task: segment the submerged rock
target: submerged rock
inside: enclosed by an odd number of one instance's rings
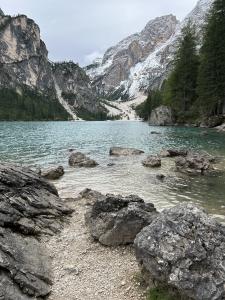
[[[41,172],[42,177],[43,177],[50,180],[55,180],[61,178],[64,174],[64,168],[62,166],[58,166],[58,167],[48,169]]]
[[[80,152],[74,152],[70,155],[69,160],[69,165],[75,167],[84,167],[89,168],[96,167],[98,164],[95,160],[91,159],[87,156],[84,154]]]
[[[126,197],[111,195],[102,196],[95,200],[93,206],[88,210],[85,216],[86,223],[90,230],[92,237],[104,245],[111,246],[123,245],[133,243],[136,236],[141,230],[143,228],[151,223],[153,219],[157,216],[157,212],[153,204],[144,202],[144,200],[135,195],[131,195]]]
[[[151,125],[162,126],[170,126],[174,124],[174,117],[171,108],[170,108],[166,106],[160,106],[158,107],[152,111],[149,121],[149,122]]]
[[[160,157],[156,156],[153,156],[152,155],[148,156],[145,160],[142,161],[143,166],[148,167],[154,168],[161,167],[161,161]]]
[[[149,281],[153,281],[166,286],[177,289],[180,294],[191,299],[200,300],[221,300],[225,298],[225,227],[210,217],[202,210],[191,204],[181,204],[176,207],[163,211],[149,226],[144,228],[138,235],[135,240],[136,256],[144,271],[147,272]]]
[[[144,151],[138,149],[132,148],[115,147],[112,147],[110,150],[109,154],[112,156],[124,156],[139,155],[144,153]]]
[[[49,269],[49,260],[36,237],[42,234],[53,234],[59,231],[62,227],[62,221],[63,217],[70,214],[72,210],[65,206],[59,197],[56,188],[36,173],[27,168],[15,165],[7,164],[0,164],[0,265],[1,269],[0,276],[0,298],[12,300],[42,299],[49,294],[51,282],[51,273]]]

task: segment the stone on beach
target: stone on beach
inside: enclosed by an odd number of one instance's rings
[[[225,227],[210,217],[202,210],[192,204],[182,204],[164,211],[148,226],[143,229],[137,236],[134,243],[135,244],[136,256],[141,266],[144,273],[147,271],[147,279],[160,285],[167,286],[172,289],[176,288],[178,292],[185,297],[196,300],[220,300],[225,298]]]
[[[80,152],[74,152],[70,155],[69,160],[69,165],[75,167],[84,167],[89,168],[96,167],[98,164],[95,160],[91,159],[87,156],[84,154]]]
[[[153,204],[144,202],[144,200],[135,195],[131,195],[126,197],[111,195],[109,194],[105,196],[102,195],[94,201],[92,206],[88,210],[85,216],[86,223],[93,238],[97,240],[104,245],[109,246],[127,245],[133,242],[136,236],[141,230],[143,228],[151,223],[153,219],[157,216],[157,212]]]
[[[126,156],[139,155],[144,153],[144,151],[138,149],[132,148],[115,147],[111,147],[113,148],[110,148],[109,154],[112,156]]]

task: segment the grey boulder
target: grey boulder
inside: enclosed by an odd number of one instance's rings
[[[144,153],[144,151],[138,149],[132,148],[115,147],[111,147],[113,148],[110,148],[109,154],[112,156],[126,156],[139,155]]]
[[[150,282],[154,281],[155,283],[175,289],[186,298],[198,300],[224,300],[225,294],[225,227],[210,217],[201,209],[191,204],[182,204],[164,211],[148,226],[143,229],[137,236],[134,243],[137,259],[142,267],[143,272],[147,275]]]
[[[161,167],[161,161],[160,157],[156,156],[153,156],[152,155],[148,156],[145,160],[142,161],[143,166],[151,168],[156,168]]]
[[[45,170],[44,169],[41,173],[42,177],[43,177],[50,180],[55,180],[61,178],[64,174],[64,168],[61,166],[57,166],[59,167],[55,167]]]
[[[92,168],[97,166],[98,164],[95,160],[91,159],[87,156],[84,154],[80,152],[74,152],[70,155],[69,160],[69,165],[73,167],[81,167]]]
[[[86,224],[89,228],[92,237],[97,240],[102,244],[108,246],[115,246],[133,243],[136,236],[143,228],[151,223],[153,219],[157,216],[157,212],[153,204],[144,202],[144,200],[135,195],[131,195],[126,197],[111,195],[106,195],[106,196],[98,198],[88,210],[85,216]]]

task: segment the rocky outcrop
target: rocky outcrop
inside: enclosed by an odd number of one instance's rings
[[[150,117],[149,121],[150,125],[161,126],[170,126],[174,124],[174,118],[173,114],[172,109],[166,106],[160,106],[152,111]]]
[[[185,298],[197,300],[220,300],[225,298],[225,272],[224,268],[225,260],[225,227],[210,217],[202,210],[191,204],[181,204],[176,207],[163,211],[151,224],[140,232],[135,240],[136,256],[144,272],[148,274],[147,278],[155,283],[175,289]]]
[[[200,127],[207,128],[213,128],[221,125],[225,120],[225,116],[221,115],[216,115],[214,116],[208,117],[203,120],[200,125]]]
[[[59,197],[55,188],[34,172],[26,168],[19,166],[4,164],[0,164],[0,254],[1,258],[0,265],[1,269],[0,276],[0,294],[3,299],[15,300],[44,299],[50,292],[51,279],[50,262],[40,244],[36,238],[44,234],[53,234],[58,232],[62,227],[62,222],[63,218],[71,213],[71,209],[66,207]]]
[[[4,16],[4,13],[0,7],[0,16]]]
[[[156,168],[161,167],[161,161],[160,157],[151,155],[149,156],[144,160],[142,162],[143,166],[151,168]]]
[[[58,167],[51,168],[41,171],[41,173],[42,177],[43,177],[50,180],[55,180],[61,178],[64,174],[64,168],[62,166],[58,166]]]
[[[84,154],[80,152],[74,152],[70,155],[69,160],[69,165],[73,167],[84,167],[89,168],[96,167],[98,164],[95,160],[91,159],[87,156]]]
[[[127,156],[136,155],[140,155],[144,153],[144,151],[138,149],[132,148],[115,147],[111,147],[113,148],[110,148],[109,155],[112,156]]]
[[[135,195],[131,195],[126,197],[111,195],[106,195],[106,196],[95,199],[94,203],[88,210],[85,216],[86,223],[93,238],[97,240],[104,245],[111,246],[123,245],[133,243],[136,236],[144,227],[151,223],[153,219],[157,216],[157,212],[153,204],[144,202],[144,200]]]
[[[181,30],[187,23],[189,19],[195,25],[199,36],[199,42],[201,43],[202,30],[207,13],[213,0],[199,0],[196,6],[190,14],[179,24],[175,16],[171,15],[161,17],[150,21],[146,26],[142,32],[129,36],[114,46],[108,49],[104,55],[101,61],[94,62],[91,66],[87,67],[87,71],[94,83],[102,94],[107,94],[110,99],[126,99],[136,97],[141,93],[160,87],[165,78],[167,77],[172,67],[171,62],[177,47],[178,40],[181,35]]]

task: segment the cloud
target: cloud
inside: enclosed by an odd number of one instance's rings
[[[49,56],[51,60],[73,60],[83,65],[92,57],[95,57],[125,37],[131,34],[142,30],[149,20],[159,16],[172,13],[181,19],[193,8],[197,0],[125,0],[53,0],[1,0],[1,7],[5,13],[14,15],[19,13],[23,13],[34,19],[40,25],[42,37],[46,44],[49,51]]]
[[[103,57],[103,53],[100,53],[99,51],[96,51],[92,52],[84,56],[84,61],[85,65],[87,65],[91,64],[94,60],[98,58],[102,58]]]

